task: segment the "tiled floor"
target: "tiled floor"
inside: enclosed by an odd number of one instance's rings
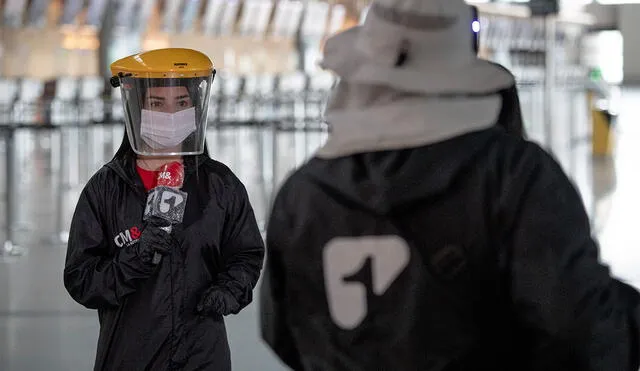
[[[0,264],[0,371],[73,371],[90,370],[95,352],[98,325],[95,312],[84,309],[71,300],[63,289],[61,276],[65,252],[64,244],[57,242],[59,225],[65,230],[79,192],[85,179],[110,155],[122,136],[122,129],[105,129],[88,132],[66,131],[63,138],[63,174],[59,170],[57,156],[60,147],[59,136],[43,133],[36,137],[25,132],[17,136],[18,147],[16,185],[18,193],[15,198],[22,203],[12,218],[17,242],[28,249],[26,255]],[[592,172],[588,145],[566,146],[558,156],[579,185],[588,204],[594,199],[592,211],[595,225],[601,239],[603,258],[610,263],[616,275],[640,284],[640,235],[634,229],[640,220],[637,216],[640,206],[640,180],[638,162],[640,158],[640,128],[635,119],[640,113],[640,92],[625,93],[624,111],[619,122],[619,140],[615,160],[594,159]],[[208,142],[215,157],[229,165],[247,185],[259,220],[264,221],[275,169],[276,180],[282,178],[290,168],[303,161],[324,139],[321,134],[279,134],[276,139],[279,147],[278,162],[273,166],[270,155],[258,156],[271,153],[274,138],[269,130],[258,132],[246,128],[211,132]],[[252,305],[240,314],[227,319],[235,371],[272,371],[284,369],[260,341],[257,330],[257,306]],[[116,138],[112,144],[104,139],[110,137]],[[0,174],[5,174],[5,168],[0,163]],[[262,167],[266,169],[263,173],[254,170]]]

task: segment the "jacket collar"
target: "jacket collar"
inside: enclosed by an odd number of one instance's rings
[[[126,155],[124,156],[118,156],[113,158],[113,159],[105,165],[113,170],[128,184],[136,190],[145,193],[142,181],[138,175],[136,168],[135,156]],[[185,164],[185,182],[189,176],[197,172],[196,163],[198,168],[203,165],[209,158],[207,155],[202,154],[197,156],[185,156],[184,160]]]

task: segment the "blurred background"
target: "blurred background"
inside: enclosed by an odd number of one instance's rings
[[[212,156],[230,166],[247,186],[259,223],[263,228],[271,196],[285,176],[311,156],[327,137],[327,129],[321,114],[335,77],[317,66],[327,36],[357,24],[365,16],[368,1],[212,0],[2,0],[0,24],[0,371],[91,370],[94,360],[98,327],[97,314],[74,303],[61,285],[68,227],[79,193],[90,176],[112,157],[124,136],[123,113],[118,90],[108,84],[110,62],[128,55],[155,48],[182,47],[197,49],[211,56],[218,70],[209,107],[208,143]],[[468,1],[479,8],[479,19],[469,28],[480,35],[480,56],[501,63],[515,73],[528,137],[553,153],[579,189],[602,247],[602,256],[619,278],[640,285],[640,236],[634,233],[640,209],[640,92],[633,85],[640,82],[640,1],[543,0],[497,1]],[[256,304],[227,320],[235,371],[285,370],[259,339]]]

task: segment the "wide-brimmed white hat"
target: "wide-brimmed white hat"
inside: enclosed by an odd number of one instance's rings
[[[463,0],[374,0],[362,25],[357,26],[337,34],[327,40],[321,67],[331,70],[348,82],[386,86],[397,90],[422,94],[480,94],[491,93],[515,85],[513,76],[502,68],[477,57],[473,47],[472,10]]]

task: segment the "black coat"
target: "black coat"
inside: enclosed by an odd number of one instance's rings
[[[267,232],[267,262],[261,296],[263,337],[276,354],[294,370],[370,371],[490,370],[555,371],[638,371],[637,291],[611,277],[609,269],[598,261],[598,248],[591,235],[590,224],[579,194],[554,159],[537,145],[495,127],[418,148],[364,153],[332,159],[313,158],[288,179],[276,197]]]
[[[73,298],[85,307],[98,310],[100,329],[95,370],[230,370],[230,354],[223,317],[196,315],[195,309],[204,290],[217,283],[226,285],[243,308],[252,301],[252,291],[258,280],[264,256],[263,242],[244,186],[226,166],[205,156],[185,160],[185,178],[183,190],[189,193],[183,223],[172,227],[177,246],[156,267],[145,264],[137,257],[133,247],[143,227],[142,217],[147,195],[137,174],[132,156],[117,156],[95,174],[81,193],[71,225],[64,277],[65,287]]]

